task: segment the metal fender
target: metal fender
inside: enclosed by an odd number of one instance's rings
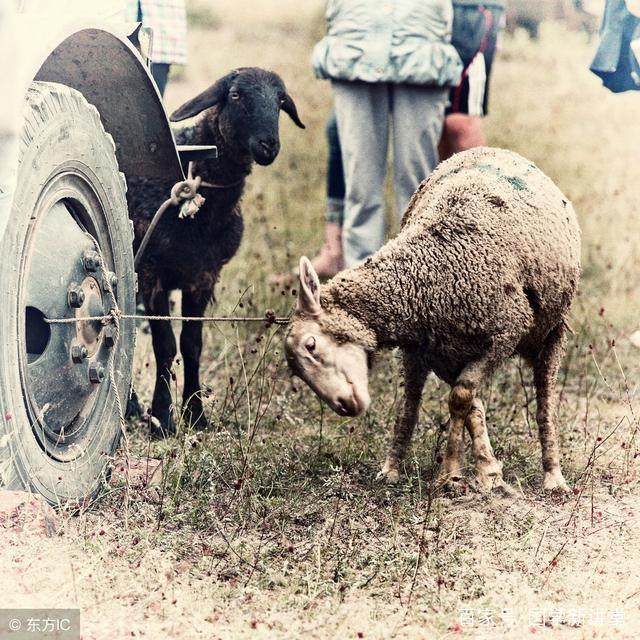
[[[56,82],[69,86],[81,92],[89,103],[97,108],[106,131],[114,138],[119,169],[127,175],[163,177],[176,182],[185,179],[165,110],[160,96],[143,59],[135,46],[137,25],[120,22],[98,23],[81,18],[70,22],[56,17],[50,12],[36,12],[24,14],[4,13],[0,10],[0,59],[13,61],[0,78],[0,88],[5,102],[0,111],[0,239],[9,214],[17,161],[17,139],[22,126],[20,111],[27,89],[33,80]]]

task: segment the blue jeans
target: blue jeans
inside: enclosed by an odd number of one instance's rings
[[[166,87],[170,68],[170,64],[166,63],[152,63],[151,69],[152,75],[155,81],[161,96],[164,96],[164,94]]]
[[[344,216],[345,180],[337,122],[335,111],[332,111],[326,125],[326,132],[328,147],[327,172],[327,198],[326,221],[328,223],[338,224],[342,227]]]
[[[166,88],[170,66],[168,63],[152,63],[151,68],[151,72],[158,89],[161,96],[163,96]],[[138,1],[138,9],[137,22],[144,22],[141,4]]]
[[[389,145],[393,147],[393,171],[396,213],[400,220],[414,191],[435,167],[438,161],[438,144],[441,136],[449,88],[402,84],[334,81],[332,83],[345,181],[344,218],[342,237],[345,262],[348,268],[367,258],[383,245],[385,237],[384,189]]]

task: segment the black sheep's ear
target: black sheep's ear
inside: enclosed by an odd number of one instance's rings
[[[297,109],[295,103],[289,94],[285,94],[284,98],[282,100],[281,104],[281,108],[284,112],[288,114],[291,119],[299,128],[304,129],[306,128],[300,119],[298,115]]]
[[[196,115],[206,109],[223,102],[228,94],[232,80],[238,75],[238,71],[234,71],[221,78],[213,85],[195,97],[185,103],[173,112],[170,117],[171,122],[180,121]]]

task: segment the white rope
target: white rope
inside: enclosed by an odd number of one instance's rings
[[[134,265],[137,271],[151,238],[158,224],[163,216],[170,207],[179,207],[178,218],[183,219],[188,217],[193,218],[205,202],[205,198],[197,192],[201,186],[214,189],[227,189],[239,185],[244,181],[244,177],[232,183],[225,185],[202,181],[201,176],[193,176],[193,160],[188,165],[187,178],[183,181],[176,183],[172,188],[170,197],[161,204],[154,216],[139,246],[134,259]]]
[[[109,316],[105,316],[111,319],[115,327],[114,342],[113,346],[109,353],[108,368],[110,384],[110,388],[115,397],[116,405],[122,434],[127,445],[126,419],[125,413],[121,397],[117,385],[115,367],[115,356],[120,336],[120,323],[121,313],[113,287],[110,276],[106,269],[106,263],[99,244],[97,240],[89,234],[87,234],[91,239],[95,247],[100,259],[100,267],[102,274],[103,282],[107,289],[107,293],[111,295],[113,302],[113,307]],[[125,450],[128,464],[128,445]]]
[[[290,324],[290,317],[278,317],[271,311],[267,311],[263,317],[221,316],[208,316],[210,317],[188,316],[152,315],[124,314],[117,308],[107,315],[75,317],[71,318],[58,318],[54,319],[44,318],[44,321],[48,324],[71,324],[84,321],[102,322],[104,325],[114,321],[114,317],[124,320],[176,321],[189,322],[263,322],[269,325],[281,325]]]

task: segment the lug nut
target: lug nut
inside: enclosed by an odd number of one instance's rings
[[[80,308],[84,304],[85,298],[85,293],[83,289],[78,285],[76,283],[72,283],[68,289],[68,305],[73,308]]]
[[[104,344],[109,348],[112,348],[115,344],[115,339],[116,333],[114,325],[108,325],[104,327],[102,334],[103,333]]]
[[[71,357],[73,362],[77,364],[81,363],[85,359],[88,357],[88,352],[86,346],[76,344],[71,346]]]
[[[101,265],[101,260],[100,256],[96,251],[88,250],[83,253],[83,263],[85,271],[93,272],[97,271]]]
[[[115,295],[118,283],[118,279],[117,275],[113,272],[108,272],[105,274],[105,278],[103,282],[103,290],[109,294],[109,285],[114,295]]]
[[[103,365],[99,363],[92,363],[89,368],[89,379],[91,383],[95,384],[99,384],[104,380],[105,376],[105,371]]]

